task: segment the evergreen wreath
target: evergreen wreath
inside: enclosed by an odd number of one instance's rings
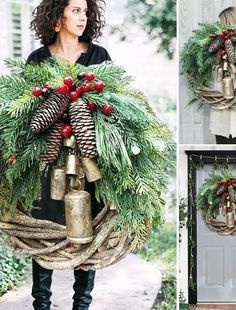
[[[234,211],[236,208],[236,200],[235,196],[236,184],[236,178],[233,177],[231,172],[225,169],[221,175],[212,175],[206,179],[204,183],[200,189],[197,198],[197,205],[199,210],[201,211],[202,217],[210,229],[217,232],[218,234],[223,235],[236,234],[236,230],[234,216]],[[221,213],[225,216],[227,222],[220,221],[216,219]]]
[[[216,109],[234,108],[236,101],[232,76],[236,73],[236,58],[235,54],[236,34],[236,25],[224,25],[218,22],[210,24],[209,23],[199,24],[200,29],[194,30],[192,35],[184,45],[181,55],[182,73],[187,76],[190,86],[194,93],[195,98],[190,101],[189,104],[199,101],[201,106],[204,104],[208,104],[212,106]],[[217,79],[222,82],[223,87],[223,91],[216,90],[209,87],[209,83],[213,80],[213,72],[217,70]]]
[[[163,222],[163,210],[165,202],[163,196],[167,180],[167,169],[171,164],[168,154],[173,148],[168,129],[158,121],[148,104],[147,98],[139,91],[131,88],[132,77],[126,75],[124,69],[110,62],[86,67],[78,64],[72,65],[64,61],[58,62],[53,58],[39,65],[29,64],[19,60],[6,59],[6,64],[15,74],[0,76],[0,203],[0,229],[11,234],[11,243],[19,253],[33,256],[43,266],[50,269],[82,268],[86,270],[102,268],[119,260],[144,242],[152,227],[159,227]],[[81,158],[97,158],[97,163],[102,172],[102,178],[95,182],[97,200],[104,200],[106,206],[93,221],[95,239],[88,245],[72,245],[66,238],[66,227],[49,221],[33,219],[29,214],[34,200],[40,199],[41,189],[40,177],[48,172],[50,165],[61,165],[65,163],[66,151],[62,142],[63,138],[70,137],[73,133],[78,145]]]

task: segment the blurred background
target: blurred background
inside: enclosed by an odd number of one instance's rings
[[[177,81],[177,70],[175,50],[176,36],[176,0],[121,0],[119,1],[107,1],[106,18],[107,25],[105,29],[104,34],[99,43],[107,49],[115,63],[124,67],[129,75],[135,76],[134,86],[142,90],[149,99],[150,104],[160,120],[167,125],[173,134],[173,139],[176,140],[176,103]],[[152,309],[176,309],[175,303],[176,269],[176,256],[175,191],[176,185],[174,164],[169,174],[166,211],[166,222],[160,231],[154,231],[146,243],[142,251],[136,254],[146,260],[156,264],[163,274],[163,289],[158,293]],[[0,74],[9,73],[4,65],[4,58],[9,57],[21,59],[26,59],[31,51],[40,46],[29,29],[33,8],[40,2],[35,0],[6,0],[0,2],[1,35],[0,40]],[[22,279],[26,265],[25,260],[14,255],[2,245],[0,245],[0,296]],[[169,156],[175,161],[175,151],[173,150]]]

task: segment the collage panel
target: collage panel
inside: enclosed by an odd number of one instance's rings
[[[193,0],[189,1],[179,0],[179,37],[180,59],[180,81],[179,88],[180,92],[179,139],[180,144],[235,144],[235,139],[236,135],[234,123],[236,114],[235,106],[234,83],[234,75],[236,71],[235,62],[234,40],[235,34],[234,28],[236,15],[235,1],[220,1],[216,0],[202,1]]]
[[[117,1],[95,0],[0,0],[0,16],[2,31],[0,38],[0,310],[22,310],[26,309],[43,310],[174,310],[178,308],[177,302],[176,249],[177,240],[176,219],[176,207],[177,83],[177,12],[176,0],[125,0]]]
[[[235,206],[235,186],[236,180],[235,176],[236,162],[236,147],[228,146],[181,145],[179,148],[179,180],[179,195],[180,199],[179,206],[179,288],[179,309],[235,309],[235,264],[236,260],[235,253]]]

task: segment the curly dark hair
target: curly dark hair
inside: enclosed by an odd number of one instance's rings
[[[58,21],[63,17],[64,9],[68,5],[70,0],[44,0],[33,10],[33,16],[34,18],[31,23],[30,28],[35,31],[35,35],[37,39],[40,39],[41,44],[46,45],[46,46],[52,44],[56,40],[56,36],[55,27]],[[78,39],[81,41],[90,42],[94,39],[98,39],[102,34],[102,29],[105,25],[104,14],[105,0],[87,0],[88,11],[87,14],[87,25],[82,36]]]

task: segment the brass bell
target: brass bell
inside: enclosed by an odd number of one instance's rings
[[[78,175],[79,163],[79,159],[77,154],[68,154],[66,164],[66,175]]]
[[[67,238],[72,243],[82,244],[92,242],[93,238],[92,215],[90,194],[88,192],[84,191],[71,190],[65,197],[65,212],[66,216]]]
[[[227,209],[226,205],[223,205],[222,208],[222,214],[224,217],[227,213]]]
[[[76,176],[69,177],[70,181],[69,182],[70,184],[69,185],[70,189],[83,190],[85,189],[85,176],[83,171],[82,168],[79,168],[78,171],[78,175]]]
[[[74,135],[69,136],[71,137],[65,138],[64,139],[63,143],[65,147],[71,148],[74,149],[76,148],[76,140],[74,136]]]
[[[224,59],[223,66],[223,71],[228,71],[228,62],[225,60]]]
[[[235,64],[230,63],[230,69],[233,74],[236,73],[236,68]]]
[[[81,164],[84,172],[88,181],[89,182],[93,182],[98,180],[102,178],[101,172],[97,165],[96,159],[94,158],[88,158],[85,157],[81,158]]]
[[[234,227],[235,227],[234,218],[234,213],[231,211],[226,214],[226,219],[227,227],[231,228]]]
[[[224,98],[227,99],[233,99],[234,97],[234,87],[233,80],[231,76],[228,76],[224,77],[222,82],[223,84],[223,88]]]
[[[51,177],[51,190],[50,195],[51,199],[58,200],[64,200],[65,194],[66,194],[67,184],[66,176],[65,171],[65,167],[59,167],[57,166],[52,168]]]
[[[228,66],[227,55],[225,55],[222,57],[223,61],[223,71],[228,71]]]
[[[219,82],[223,80],[223,68],[222,67],[218,67],[217,72],[217,79]]]

